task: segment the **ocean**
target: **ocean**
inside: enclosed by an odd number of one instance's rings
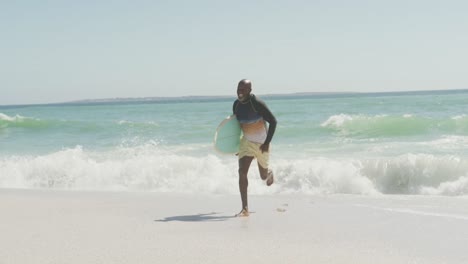
[[[0,188],[159,192],[225,194],[238,194],[237,156],[217,153],[213,148],[213,139],[216,128],[223,119],[232,113],[233,98],[181,98],[173,100],[71,103],[42,105],[0,106]],[[257,166],[254,162],[249,173],[249,193],[258,195],[271,194],[284,194],[427,195],[468,196],[468,117],[467,112],[468,90],[445,91],[300,95],[266,96],[258,95],[269,107],[278,120],[278,126],[272,142],[270,162],[276,181],[272,187],[268,187],[260,180]]]

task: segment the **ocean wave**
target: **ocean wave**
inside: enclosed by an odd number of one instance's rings
[[[121,120],[117,122],[118,125],[122,126],[137,127],[150,128],[157,127],[155,128],[160,127],[160,124],[154,121],[139,122],[126,120]]]
[[[0,113],[0,129],[2,128],[13,127],[34,128],[47,126],[47,122],[42,120],[30,117],[26,117],[19,115],[11,116],[5,115],[7,114]]]
[[[184,154],[184,151],[171,149],[157,144],[148,144],[135,147],[120,147],[106,152],[88,151],[79,146],[40,156],[11,156],[0,158],[0,188],[32,188],[78,190],[182,192],[195,193],[238,194],[237,158],[233,156],[218,156],[214,155],[200,156]],[[352,194],[369,195],[392,194],[427,195],[468,195],[468,159],[452,156],[440,156],[424,154],[406,154],[394,157],[358,158],[341,158],[315,157],[299,159],[277,159],[272,161],[272,168],[275,173],[276,183],[271,187],[267,187],[260,179],[257,167],[254,162],[249,173],[249,192],[256,195],[280,193],[321,194]]]
[[[451,195],[468,195],[468,186],[464,181],[458,182],[468,175],[468,161],[452,156],[438,156],[423,154],[408,154],[395,157],[348,159],[317,158],[281,163],[278,169],[279,180],[283,185],[283,191],[288,192],[319,193],[333,194],[337,193],[360,194],[410,194],[415,195],[428,194]],[[452,188],[444,188],[448,183]]]
[[[415,136],[429,134],[449,134],[468,135],[468,116],[464,115],[460,115],[443,119],[417,116],[412,114],[404,114],[399,116],[385,115],[356,115],[340,114],[330,116],[328,119],[320,124],[321,127],[329,130],[339,136],[352,137],[387,137],[410,136]]]
[[[230,184],[223,184],[222,180],[227,179],[225,171],[235,171],[228,169],[215,155],[202,158],[178,154],[155,145],[148,144],[143,146],[129,148],[125,147],[120,147],[108,152],[97,152],[84,150],[81,146],[52,153],[47,155],[35,156],[13,156],[0,159],[0,188],[31,188],[85,190],[122,190],[194,192],[199,191],[206,191],[216,193],[234,191],[234,182]],[[217,177],[219,181],[213,180],[213,174]]]
[[[137,130],[141,130],[145,131],[161,127],[157,122],[150,121],[144,122],[139,122],[124,120],[107,122],[87,120],[83,121],[79,120],[53,119],[42,119],[30,117],[26,117],[19,115],[9,116],[0,112],[0,129],[17,128],[27,129],[28,131],[33,132],[38,129],[42,130],[45,129],[59,129],[62,131],[69,128],[69,132],[75,130],[77,134],[86,131],[102,131],[103,128],[111,127]]]

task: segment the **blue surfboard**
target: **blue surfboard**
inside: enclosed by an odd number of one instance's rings
[[[237,153],[239,150],[240,141],[241,133],[241,128],[239,123],[235,115],[231,115],[222,121],[217,128],[214,139],[214,148],[219,152],[228,154],[233,153]]]

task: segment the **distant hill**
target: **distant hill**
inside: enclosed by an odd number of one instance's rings
[[[387,96],[410,95],[424,95],[431,94],[435,95],[439,94],[456,93],[467,93],[468,89],[453,89],[449,90],[432,90],[410,91],[373,92],[368,92],[364,93],[360,92],[303,92],[283,94],[258,94],[259,97],[263,99],[298,99],[306,97],[311,98],[311,97],[320,98],[346,97],[363,96]],[[62,103],[60,104],[79,104],[122,103],[128,102],[129,103],[160,103],[183,102],[201,102],[225,100],[233,100],[236,98],[235,94],[231,96],[193,96],[171,97],[146,97],[124,98],[116,98],[94,99],[74,101]]]
[[[100,103],[111,103],[134,102],[175,102],[180,101],[186,102],[195,101],[193,102],[201,101],[226,100],[233,100],[237,96],[233,95],[231,96],[192,96],[170,97],[142,97],[120,98],[114,98],[92,99],[80,100],[65,102],[65,104],[77,104]],[[265,94],[263,95],[259,94],[258,96],[262,98],[299,98],[303,97],[324,96],[349,95],[356,94],[360,94],[353,92],[305,92],[301,93],[277,94]]]
[[[262,99],[270,99],[274,100],[285,99],[298,99],[306,97],[309,98],[327,98],[342,97],[369,96],[367,97],[376,96],[383,96],[416,95],[427,95],[429,94],[434,95],[452,93],[468,93],[468,89],[451,89],[449,90],[433,90],[411,91],[372,92],[305,92],[281,94],[257,94]],[[117,98],[89,99],[64,102],[59,103],[37,104],[28,104],[31,105],[70,105],[105,104],[132,103],[163,103],[186,102],[198,102],[221,101],[228,101],[236,99],[236,95],[234,94],[231,96],[193,96],[171,97],[139,97]],[[26,105],[10,105],[13,106],[28,106]],[[2,108],[10,106],[7,105],[3,105]]]

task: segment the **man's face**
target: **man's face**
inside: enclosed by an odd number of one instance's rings
[[[251,88],[244,84],[239,84],[238,88],[237,89],[237,94],[238,98],[240,101],[244,101],[248,99],[250,95],[251,89]]]

